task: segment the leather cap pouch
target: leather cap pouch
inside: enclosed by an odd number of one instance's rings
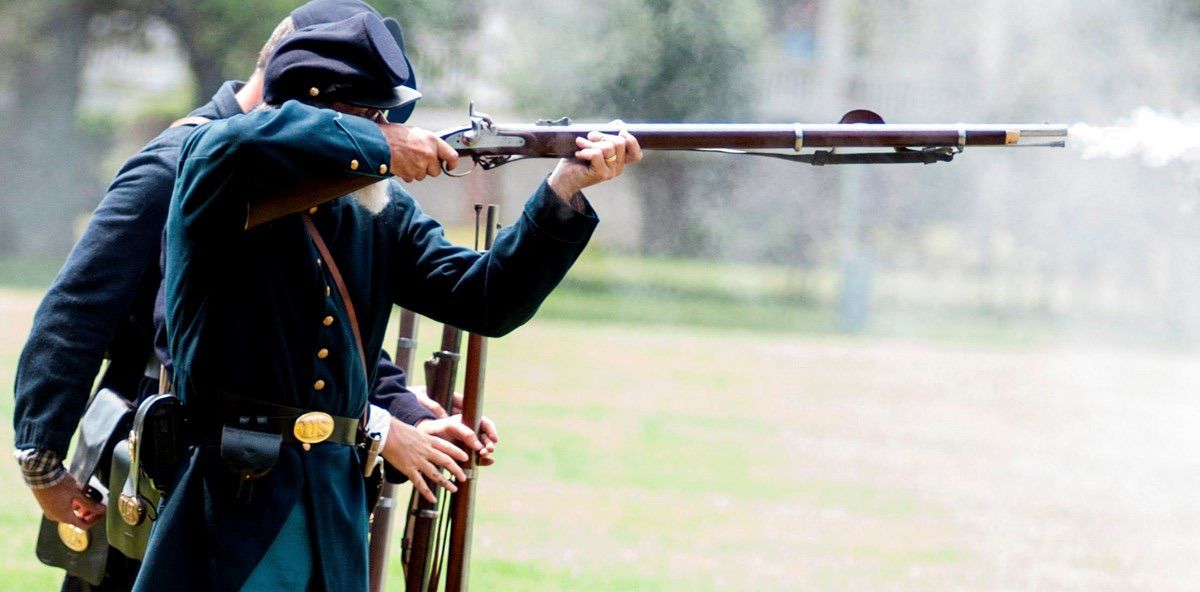
[[[278,460],[282,443],[282,435],[225,426],[222,431],[220,450],[220,455],[232,471],[248,479],[255,479],[264,475],[272,469]]]
[[[242,503],[248,503],[251,495],[254,480],[268,473],[275,465],[279,457],[282,444],[282,435],[225,426],[222,430],[220,449],[220,456],[231,470],[239,477],[236,496]]]

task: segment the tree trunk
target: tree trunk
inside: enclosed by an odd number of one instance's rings
[[[0,146],[5,147],[6,156],[0,169],[5,182],[0,189],[0,210],[7,212],[0,220],[0,252],[61,254],[70,248],[74,240],[74,219],[96,203],[91,184],[92,160],[83,158],[82,140],[75,124],[82,67],[82,52],[87,36],[87,26],[92,14],[88,7],[65,1],[45,10],[38,22],[28,23],[32,39],[10,58],[15,63],[15,101],[7,119],[9,124],[0,131]]]

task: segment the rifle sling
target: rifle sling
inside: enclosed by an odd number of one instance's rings
[[[930,164],[938,162],[950,162],[959,150],[931,149],[912,149],[898,148],[893,152],[878,152],[838,153],[832,150],[821,150],[811,154],[794,154],[714,148],[700,148],[689,151],[773,158],[787,161],[807,163],[816,166],[862,164]]]
[[[949,162],[962,150],[937,148],[918,149],[896,148],[894,152],[862,152],[840,153],[833,150],[822,150],[809,154],[790,154],[786,153],[718,148],[694,148],[685,151],[725,154],[740,156],[763,157],[809,164],[815,166],[864,164],[868,165],[883,164],[931,164],[939,162]],[[523,155],[486,155],[472,157],[482,170],[490,170],[509,163],[536,157]]]
[[[301,215],[307,232],[324,260],[332,277],[337,291],[348,314],[351,329],[356,343],[358,355],[364,372],[365,379],[369,381],[364,347],[355,310],[347,289],[338,267],[331,253],[316,227],[311,217],[307,212]],[[368,411],[364,408],[364,422]]]

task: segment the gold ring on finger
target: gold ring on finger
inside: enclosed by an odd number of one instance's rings
[[[611,164],[615,162],[617,160],[617,156],[615,153],[611,155],[604,158],[604,160],[607,164]]]

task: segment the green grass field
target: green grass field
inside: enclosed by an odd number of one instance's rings
[[[1199,406],[1192,395],[1200,379],[1200,362],[1188,352],[1115,350],[1058,345],[1046,333],[978,318],[924,323],[917,317],[895,318],[874,336],[837,337],[828,311],[795,298],[795,291],[769,278],[715,288],[702,269],[674,279],[640,269],[637,261],[584,262],[534,322],[490,346],[486,408],[503,430],[497,465],[482,471],[471,582],[485,590],[1006,590],[1011,589],[1146,590],[1188,589],[1200,576],[1194,557],[1200,550]],[[0,590],[54,590],[61,575],[32,557],[37,509],[12,464],[0,477]],[[11,442],[11,390],[15,361],[41,293],[34,287],[0,290],[0,442]],[[424,353],[436,342],[437,326],[425,322],[421,337]],[[402,589],[396,549],[390,590]],[[615,273],[621,281],[597,286],[595,276]],[[666,282],[671,290],[643,293],[652,282]]]

